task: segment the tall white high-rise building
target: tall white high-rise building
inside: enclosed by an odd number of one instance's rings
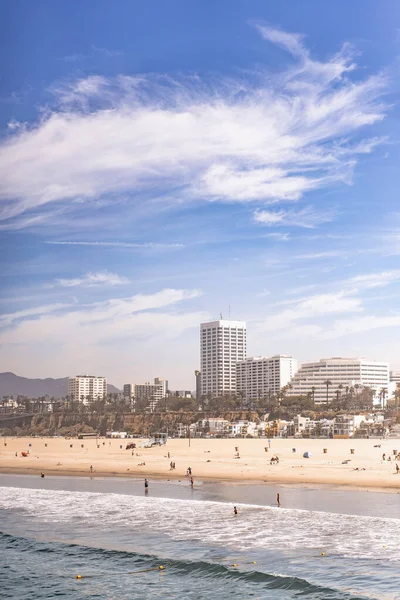
[[[89,375],[77,375],[79,376],[68,378],[68,395],[71,400],[84,402],[86,405],[96,400],[105,398],[107,395],[107,382],[105,377]]]
[[[246,358],[246,323],[242,321],[234,321],[221,319],[216,321],[200,324],[200,360],[201,382],[201,396],[214,397],[236,392],[236,363]]]
[[[316,403],[328,403],[336,398],[336,393],[345,393],[346,389],[358,385],[371,388],[375,392],[374,397],[377,403],[382,389],[389,389],[389,363],[373,361],[357,358],[350,358],[336,357],[327,359],[323,359],[315,363],[303,363],[290,383],[292,387],[288,391],[288,395],[303,395],[312,394]],[[330,382],[329,386],[325,382]]]
[[[247,400],[258,400],[278,394],[282,388],[288,384],[297,371],[297,360],[291,356],[281,355],[275,355],[271,357],[251,357],[237,363],[236,369],[237,393],[241,395]]]

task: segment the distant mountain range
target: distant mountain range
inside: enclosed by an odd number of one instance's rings
[[[41,379],[32,379],[18,376],[10,372],[0,373],[0,398],[4,396],[13,396],[22,395],[33,398],[41,397],[47,395],[51,397],[63,397],[67,395],[68,391],[68,377],[55,379],[51,378]],[[108,383],[108,393],[118,393],[121,391],[114,386]]]

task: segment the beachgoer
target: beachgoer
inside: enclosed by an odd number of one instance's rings
[[[382,456],[382,460],[385,460],[386,456],[385,452]]]
[[[170,452],[168,452],[168,460],[170,457]]]
[[[148,485],[148,481],[149,480],[145,479],[144,484],[145,489],[145,493],[149,492],[148,491],[149,483]]]
[[[190,481],[192,489],[193,489],[194,484],[194,480],[192,476]]]
[[[400,470],[399,466],[396,462],[396,474],[398,474]]]
[[[277,493],[277,506],[280,507],[281,505],[280,499],[280,495],[281,494]]]
[[[91,464],[90,469],[91,474],[93,471],[93,467]]]
[[[235,505],[233,511],[235,516],[238,515],[238,511],[236,506]]]
[[[192,475],[192,471],[190,466],[188,469],[189,476],[190,475],[191,476]]]
[[[42,479],[43,478],[45,477],[45,476],[43,472],[42,471],[40,475]]]
[[[17,451],[15,454],[15,457],[19,456],[18,455]]]

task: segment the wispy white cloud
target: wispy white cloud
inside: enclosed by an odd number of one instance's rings
[[[364,289],[380,287],[384,287],[392,283],[399,282],[400,280],[400,270],[395,270],[393,271],[386,271],[375,273],[371,273],[359,275],[348,279],[347,282],[350,285],[355,287],[359,289]]]
[[[362,305],[360,299],[342,291],[330,293],[313,295],[297,300],[286,301],[282,304],[289,304],[291,308],[286,308],[282,311],[269,315],[267,319],[260,323],[259,326],[261,331],[274,331],[287,330],[290,334],[290,328],[299,321],[310,320],[314,321],[313,326],[318,324],[314,322],[324,317],[344,313],[356,313],[362,311]]]
[[[330,258],[337,258],[341,257],[345,258],[348,254],[344,251],[340,250],[333,250],[329,251],[325,251],[309,253],[299,254],[293,257],[297,260],[316,260]]]
[[[28,344],[35,341],[39,344],[45,342],[72,339],[75,345],[77,339],[82,340],[82,328],[84,328],[87,341],[91,344],[96,340],[103,340],[116,338],[137,332],[140,324],[140,335],[144,335],[146,331],[144,325],[148,327],[147,334],[154,334],[156,327],[153,323],[160,325],[160,316],[156,311],[167,307],[171,307],[181,302],[197,298],[200,294],[200,290],[172,289],[164,289],[153,294],[140,294],[127,298],[120,298],[112,299],[102,302],[83,305],[64,305],[60,304],[50,305],[20,311],[3,316],[0,324],[7,327],[0,332],[0,341],[11,344],[16,343]],[[179,324],[179,314],[174,321]],[[181,332],[182,328],[178,327],[177,332]]]
[[[78,278],[64,279],[61,278],[56,280],[54,287],[60,286],[61,287],[91,287],[101,285],[113,286],[117,285],[121,285],[129,283],[129,279],[114,273],[102,272],[97,273],[88,273],[82,277]]]
[[[106,247],[135,248],[162,249],[160,250],[169,249],[174,249],[185,248],[184,244],[176,243],[164,243],[146,242],[142,243],[126,242],[104,241],[53,241],[45,241],[46,244],[55,245],[89,246],[96,247]]]
[[[0,198],[3,204],[0,219],[12,224],[28,211],[39,210],[51,203],[92,202],[96,197],[135,190],[135,194],[126,194],[133,208],[142,201],[141,195],[149,192],[162,203],[199,201],[276,202],[300,200],[306,192],[341,182],[350,183],[358,154],[373,151],[376,142],[360,139],[360,129],[384,119],[385,111],[380,99],[387,86],[385,77],[378,75],[350,80],[355,58],[348,45],[325,62],[312,60],[300,36],[261,26],[259,30],[269,42],[281,45],[295,57],[295,65],[274,76],[268,73],[208,82],[192,77],[177,79],[151,76],[107,78],[95,75],[57,88],[58,106],[42,115],[39,121],[28,128],[16,129],[0,145]],[[356,134],[358,138],[357,145],[351,141]]]
[[[258,293],[257,296],[257,297],[261,298],[266,297],[271,295],[271,291],[264,289],[264,290]]]
[[[308,206],[300,210],[256,210],[253,215],[255,222],[270,226],[289,226],[305,228],[314,228],[321,224],[332,221],[337,213],[332,209],[316,212],[313,207]]]
[[[276,232],[274,233],[270,233],[265,235],[264,237],[275,240],[285,242],[290,240],[290,238],[289,233],[280,233]]]
[[[101,54],[107,57],[114,57],[123,55],[123,51],[113,50],[92,45],[92,50],[97,53]]]
[[[355,277],[352,281],[359,281],[360,288],[353,287],[321,294],[315,294],[298,299],[282,302],[283,310],[270,313],[268,317],[258,322],[258,329],[263,335],[266,331],[271,339],[297,339],[300,334],[312,340],[324,340],[337,338],[390,327],[396,328],[400,326],[400,314],[383,315],[366,314],[363,298],[360,292],[372,282],[372,277],[367,280]],[[349,283],[353,279],[349,279],[342,283]],[[388,275],[385,281],[390,282]],[[308,288],[303,288],[305,292]]]
[[[112,50],[105,48],[103,48],[93,45],[91,47],[91,52],[83,53],[75,53],[67,55],[62,58],[65,62],[78,62],[78,61],[91,59],[97,55],[95,54],[99,54],[104,57],[108,58],[112,58],[123,55],[123,52],[116,50]]]
[[[257,28],[265,39],[277,45],[282,47],[293,55],[303,60],[308,59],[309,57],[309,53],[303,43],[304,36],[299,34],[291,33],[266,25],[257,25]]]
[[[348,335],[363,333],[379,329],[394,328],[400,328],[400,315],[384,316],[366,315],[348,319],[338,320],[334,322],[332,327],[321,328],[321,330],[317,336],[321,339],[332,339],[342,337]],[[397,330],[394,335],[398,334]]]
[[[37,317],[43,315],[47,315],[56,311],[66,310],[64,309],[71,307],[71,304],[59,303],[54,303],[25,309],[17,311],[13,313],[0,314],[0,327],[4,327],[10,325],[14,322],[22,320],[28,318]]]

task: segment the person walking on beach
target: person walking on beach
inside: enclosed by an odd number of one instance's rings
[[[236,506],[234,506],[233,513],[234,511],[234,516],[237,516],[238,515],[238,511]]]
[[[192,476],[190,480],[191,488],[193,489],[194,484],[194,480]]]
[[[280,496],[279,492],[278,494],[277,492],[277,504],[278,508],[281,507]]]
[[[90,469],[91,474],[93,471],[93,467],[91,464]]]
[[[400,470],[399,466],[396,462],[396,474],[398,474]]]
[[[149,486],[148,481],[146,478],[144,482],[145,491],[146,495],[148,492],[148,488]]]

